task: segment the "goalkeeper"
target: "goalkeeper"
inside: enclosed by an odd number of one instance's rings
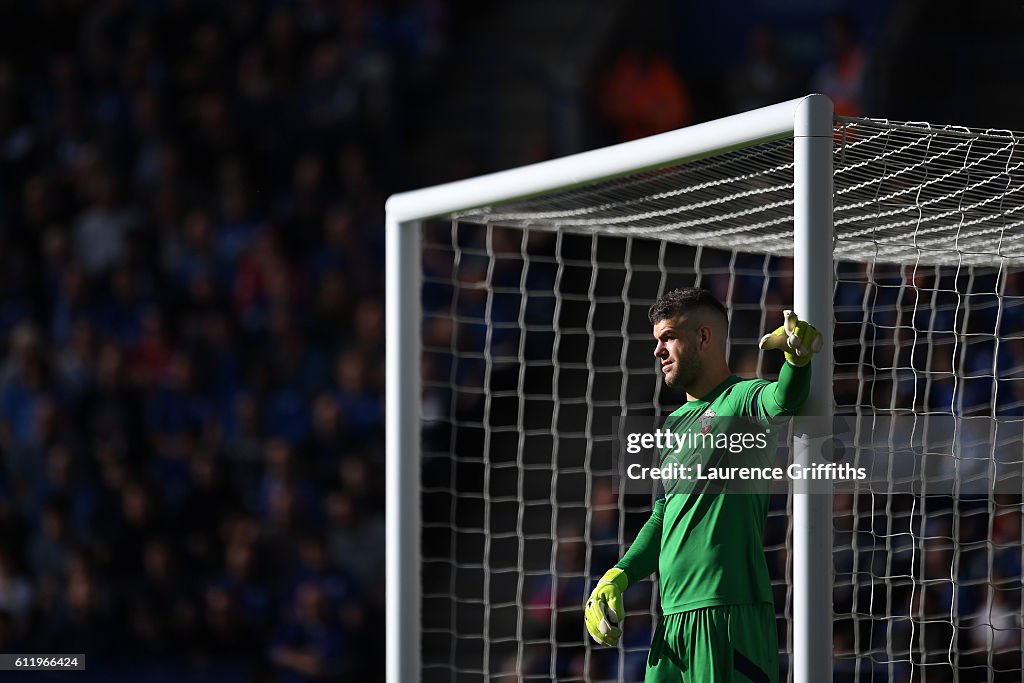
[[[614,646],[619,640],[624,613],[622,594],[629,586],[659,571],[662,613],[648,654],[645,682],[724,683],[778,683],[777,636],[773,598],[762,543],[763,530],[769,503],[768,481],[744,483],[750,493],[728,495],[697,488],[684,492],[667,491],[656,503],[651,516],[621,560],[602,577],[584,607],[588,633],[600,644]],[[802,406],[809,392],[811,355],[822,347],[822,336],[817,330],[786,310],[784,325],[761,339],[760,348],[784,350],[786,361],[777,382],[741,379],[730,371],[726,358],[727,314],[723,305],[707,290],[687,287],[664,294],[648,312],[657,342],[656,351],[667,386],[686,391],[687,402],[669,416],[665,426],[678,434],[724,433],[744,420],[766,433],[763,448],[754,447],[737,454],[698,439],[688,462],[714,468],[725,463],[755,467],[773,467],[775,456],[775,437],[764,428],[778,417],[792,415]]]

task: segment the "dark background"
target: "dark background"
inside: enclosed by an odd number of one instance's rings
[[[223,1],[209,0],[6,0],[0,10],[0,652],[86,652],[92,680],[380,680],[383,676],[383,204],[388,194],[651,134],[816,91],[832,95],[845,114],[1020,129],[1024,44],[1014,35],[1023,11],[1017,3],[891,2],[470,2],[466,0]]]

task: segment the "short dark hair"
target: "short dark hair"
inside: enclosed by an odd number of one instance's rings
[[[652,325],[664,320],[673,320],[697,308],[707,308],[721,315],[723,322],[728,324],[728,314],[725,307],[709,290],[695,287],[677,288],[664,294],[649,308],[648,316]]]

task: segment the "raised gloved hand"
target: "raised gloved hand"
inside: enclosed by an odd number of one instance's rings
[[[585,605],[585,621],[588,632],[595,641],[602,645],[613,647],[617,644],[622,634],[621,625],[625,615],[622,594],[628,586],[628,577],[622,569],[614,568],[609,570],[602,576]]]
[[[784,310],[784,324],[769,334],[764,335],[759,342],[760,349],[779,349],[784,351],[786,359],[790,364],[799,367],[807,365],[811,360],[812,356],[822,348],[824,339],[821,333],[809,323],[799,320],[797,315],[791,310]]]

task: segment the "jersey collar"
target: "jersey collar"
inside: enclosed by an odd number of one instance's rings
[[[734,374],[728,377],[708,393],[704,396],[694,400],[688,400],[686,404],[692,406],[709,403],[713,402],[725,389],[742,380],[743,379]]]

